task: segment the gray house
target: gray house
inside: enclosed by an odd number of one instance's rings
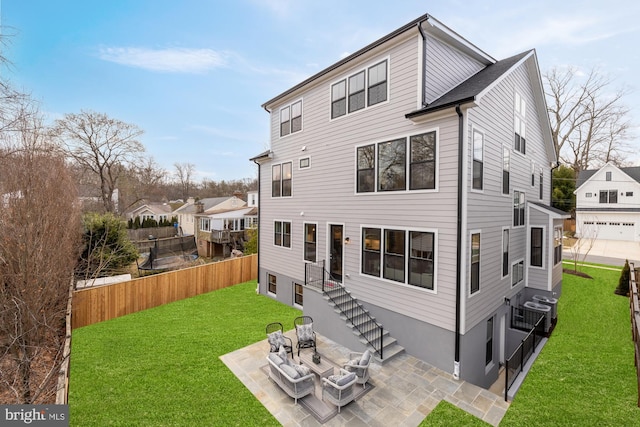
[[[497,378],[503,362],[527,333],[515,327],[514,311],[535,295],[560,297],[562,280],[562,219],[569,216],[550,207],[551,169],[556,162],[536,54],[532,50],[498,61],[429,15],[424,15],[334,64],[263,104],[271,118],[271,149],[250,159],[258,164],[261,205],[259,223],[259,292],[282,302],[299,307],[314,318],[314,330],[354,350],[370,347],[383,362],[403,350],[460,378],[488,388]]]

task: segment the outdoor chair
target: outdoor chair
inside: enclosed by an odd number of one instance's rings
[[[338,406],[338,414],[340,411],[341,407],[351,402],[354,398],[353,387],[357,379],[356,375],[341,368],[340,371],[340,375],[332,375],[326,378],[321,378],[322,382],[322,400]]]
[[[351,359],[344,365],[344,369],[350,372],[354,372],[356,375],[358,384],[362,384],[364,389],[366,386],[366,382],[370,379],[369,372],[369,368],[371,361],[371,354],[369,350],[367,350],[363,353],[357,353],[351,352],[349,358]]]
[[[301,316],[294,319],[294,324],[296,331],[297,340],[298,358],[300,354],[300,350],[304,348],[313,348],[314,352],[316,351],[316,336],[313,330],[313,319],[309,316]]]
[[[288,337],[284,335],[283,330],[283,325],[279,322],[275,322],[267,325],[266,330],[267,337],[270,347],[270,353],[278,352],[281,346],[285,349],[287,353],[290,353],[293,359],[293,349],[292,340]]]

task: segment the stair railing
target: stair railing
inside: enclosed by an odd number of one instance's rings
[[[322,291],[341,313],[344,316],[375,351],[379,356],[383,360],[383,327],[374,320],[364,308],[344,287],[340,281],[334,279],[325,267],[325,260],[320,263],[307,263],[305,267],[305,285]]]

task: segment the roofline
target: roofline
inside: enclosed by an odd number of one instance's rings
[[[474,103],[476,99],[475,95],[464,99],[454,101],[429,109],[428,106],[422,109],[406,114],[404,118],[410,119],[424,115],[429,114],[447,109],[454,108],[459,105],[461,106],[465,104]]]
[[[372,50],[405,32],[417,27],[428,20],[431,26],[439,31],[456,40],[467,49],[474,52],[479,56],[484,58],[488,62],[496,62],[496,60],[464,38],[427,13],[419,17],[390,33],[328,67],[310,77],[266,102],[262,104],[262,108],[269,112],[267,106],[287,96],[317,79],[333,71],[356,58]]]

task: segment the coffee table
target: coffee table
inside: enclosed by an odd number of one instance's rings
[[[299,357],[302,363],[306,366],[313,372],[321,378],[326,377],[333,375],[334,371],[334,366],[326,361],[324,358],[321,358],[321,363],[317,364],[312,361],[313,352],[302,352]]]

